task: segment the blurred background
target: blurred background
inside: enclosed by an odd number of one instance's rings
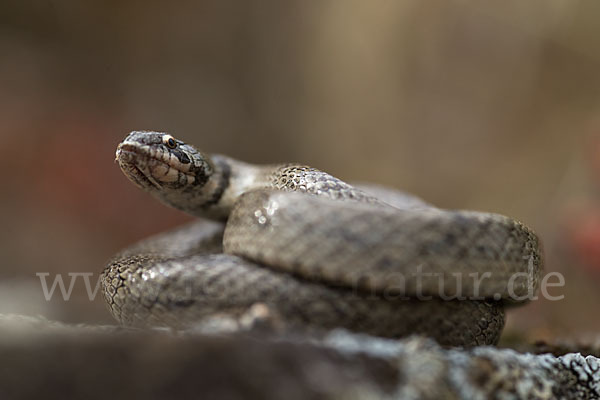
[[[565,295],[561,301],[538,301],[509,313],[507,332],[535,339],[583,336],[600,332],[600,178],[600,3],[596,1],[556,0],[485,2],[461,0],[397,1],[330,0],[192,1],[130,1],[11,0],[0,2],[0,168],[5,176],[0,199],[0,313],[21,313],[70,322],[113,323],[100,295],[90,302],[82,278],[74,284],[71,299],[65,302],[58,292],[46,302],[37,273],[46,272],[49,286],[58,273],[69,283],[68,272],[92,273],[92,289],[105,262],[119,249],[139,239],[189,220],[185,215],[162,206],[128,182],[113,161],[116,145],[131,130],[164,130],[203,149],[258,163],[297,161],[317,167],[346,180],[370,181],[408,190],[442,207],[493,211],[516,217],[535,229],[545,242],[546,270],[564,274],[566,287],[549,289],[551,295]]]

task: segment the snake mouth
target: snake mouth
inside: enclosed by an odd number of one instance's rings
[[[155,188],[161,191],[162,187],[153,179],[151,179],[151,175],[147,169],[148,168],[140,168],[141,164],[138,164],[138,160],[139,156],[138,153],[130,151],[125,149],[119,148],[116,154],[116,159],[121,169],[127,177],[130,180],[137,186],[143,189]]]

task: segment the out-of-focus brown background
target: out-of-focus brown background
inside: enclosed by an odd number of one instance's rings
[[[510,313],[508,330],[536,338],[582,335],[600,331],[600,191],[600,2],[555,0],[486,2],[434,0],[386,1],[339,0],[189,1],[12,1],[0,3],[0,168],[4,177],[0,207],[1,234],[0,311],[39,315],[63,321],[113,323],[99,296],[89,302],[82,278],[74,282],[72,299],[63,302],[58,290],[51,301],[45,301],[37,273],[62,274],[68,287],[70,272],[93,272],[93,286],[105,261],[123,245],[185,221],[188,217],[162,206],[127,182],[113,162],[115,145],[132,129],[165,130],[210,152],[225,153],[252,162],[301,161],[348,180],[373,181],[411,191],[442,207],[497,211],[520,219],[536,229],[545,242],[547,270],[564,273],[567,286],[549,290],[552,295],[565,294],[564,301],[539,301]]]

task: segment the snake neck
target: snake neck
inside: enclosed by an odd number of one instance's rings
[[[259,166],[246,163],[221,155],[212,155],[211,160],[213,172],[202,191],[194,210],[183,210],[191,214],[218,220],[226,220],[238,200],[243,193],[257,189],[269,189],[281,191],[303,192],[309,194],[339,200],[347,200],[380,203],[377,199],[337,178],[317,169],[297,164],[263,165]]]
[[[263,187],[265,187],[264,177],[268,167],[262,166],[257,166],[239,161],[226,156],[216,154],[211,156],[213,172],[202,191],[202,194],[198,194],[195,202],[191,203],[189,209],[182,210],[195,216],[205,217],[216,220],[226,220],[238,198],[245,192]]]

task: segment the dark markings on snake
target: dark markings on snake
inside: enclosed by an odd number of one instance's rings
[[[189,164],[190,162],[190,160],[188,156],[180,150],[178,149],[174,149],[170,151],[174,154],[182,164]]]
[[[229,164],[223,161],[219,160],[215,160],[215,162],[222,171],[221,178],[215,190],[212,195],[202,206],[204,208],[208,208],[218,203],[230,183],[231,172],[231,168]]]

